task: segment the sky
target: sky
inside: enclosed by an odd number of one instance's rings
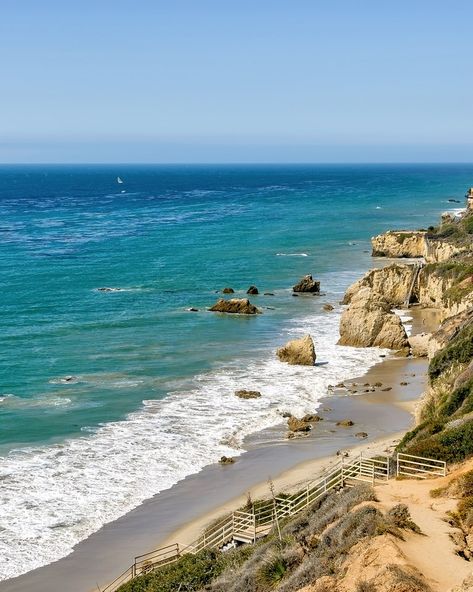
[[[0,163],[85,162],[473,162],[473,2],[467,0],[91,0],[0,0]]]

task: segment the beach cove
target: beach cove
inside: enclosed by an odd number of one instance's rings
[[[73,586],[75,569],[78,584],[85,565],[89,566],[91,579],[105,583],[108,577],[117,575],[117,564],[123,565],[122,557],[127,556],[125,566],[134,554],[157,546],[184,524],[214,514],[217,508],[226,507],[249,490],[262,491],[266,485],[260,481],[264,470],[264,480],[271,476],[282,488],[289,478],[286,472],[292,467],[314,458],[314,454],[322,460],[334,455],[337,450],[347,448],[356,441],[352,432],[330,431],[330,425],[346,416],[351,415],[358,431],[367,431],[370,442],[388,435],[392,439],[394,433],[406,430],[410,425],[411,417],[404,404],[420,396],[423,386],[419,377],[423,375],[422,369],[405,367],[409,360],[392,360],[376,366],[380,353],[374,350],[358,352],[356,348],[351,351],[335,347],[339,318],[339,309],[333,314],[322,311],[322,304],[329,302],[337,306],[345,288],[370,266],[368,236],[388,227],[403,226],[419,227],[433,219],[439,208],[445,209],[445,196],[443,192],[444,202],[438,196],[435,201],[430,190],[428,199],[425,192],[423,198],[432,200],[431,210],[418,211],[410,221],[397,219],[388,225],[385,219],[378,220],[371,231],[369,226],[374,222],[365,219],[366,211],[362,209],[361,228],[343,228],[343,234],[335,239],[322,240],[314,254],[309,237],[313,227],[302,225],[302,236],[295,237],[291,232],[291,245],[285,244],[273,249],[266,256],[266,260],[283,261],[277,277],[275,269],[251,269],[249,274],[244,261],[245,249],[237,270],[223,272],[211,282],[207,279],[208,289],[201,293],[195,288],[191,290],[162,290],[162,294],[178,294],[167,298],[177,300],[176,307],[181,306],[171,315],[174,325],[181,318],[190,318],[193,314],[186,311],[185,306],[196,306],[199,310],[191,328],[194,336],[206,326],[206,342],[210,344],[208,330],[211,323],[212,348],[206,351],[206,363],[215,367],[200,376],[197,382],[202,394],[206,394],[207,411],[219,408],[219,398],[212,398],[224,390],[228,392],[231,412],[248,416],[247,410],[252,409],[253,421],[246,417],[246,423],[227,425],[226,433],[217,436],[217,440],[201,440],[202,450],[210,446],[210,456],[202,455],[196,466],[195,459],[185,459],[185,447],[183,453],[173,457],[183,464],[173,475],[168,475],[168,485],[150,482],[149,488],[144,492],[145,498],[151,496],[153,487],[162,492],[119,520],[109,524],[75,547],[74,552],[65,559],[19,578],[6,581],[0,585],[0,590],[26,590],[30,581],[35,590],[41,590],[41,573],[48,571],[48,590],[53,590],[53,582],[65,576]],[[78,442],[87,444],[88,450],[101,430],[108,429],[102,418],[104,403],[99,394],[119,388],[125,395],[134,389],[141,388],[149,391],[150,385],[156,394],[156,384],[160,381],[149,372],[144,381],[139,369],[142,363],[150,370],[155,350],[146,358],[136,358],[136,344],[128,343],[127,349],[119,351],[113,363],[115,369],[120,368],[121,373],[111,372],[105,382],[103,373],[99,384],[96,373],[91,380],[91,374],[85,372],[87,353],[89,363],[93,354],[95,369],[103,365],[96,353],[84,352],[84,372],[72,373],[75,369],[67,357],[67,349],[62,359],[68,362],[67,369],[51,359],[51,367],[47,369],[49,373],[48,388],[51,392],[42,392],[39,397],[32,390],[30,397],[21,397],[13,393],[6,393],[6,412],[11,419],[16,412],[18,421],[24,420],[25,412],[31,421],[32,415],[31,407],[45,405],[53,408],[69,407],[68,414],[76,407],[78,421],[85,418],[88,409],[100,409],[95,419],[92,414],[88,419],[98,422],[95,428],[92,422],[85,428],[92,434],[92,442],[81,436]],[[202,309],[216,300],[215,290],[232,283],[240,295],[253,282],[276,295],[256,298],[257,304],[263,307],[263,321],[256,327],[251,327],[252,318],[240,324],[235,332],[235,321],[209,320],[209,315]],[[308,331],[314,335],[318,355],[320,360],[329,362],[327,371],[324,367],[318,368],[320,383],[310,385],[308,373],[300,372],[275,375],[281,365],[273,358],[275,346],[282,345],[291,335],[298,335]],[[115,296],[129,298],[107,312],[112,316],[118,314],[123,317],[123,313],[137,302],[137,292],[148,292],[161,298],[161,293],[151,282],[138,285],[130,278],[130,282],[118,282],[100,281],[96,276],[88,289],[91,298]],[[293,413],[314,412],[319,406],[324,417],[323,425],[319,424],[308,439],[290,443],[282,440],[280,413],[288,410]],[[350,379],[357,383],[356,376],[362,376],[364,371],[379,372],[380,382],[384,384],[392,383],[393,390],[388,393],[376,393],[349,395],[337,394],[332,398],[327,396],[327,384]],[[151,405],[153,415],[160,415],[169,395],[169,386],[173,384],[173,397],[176,402],[179,392],[185,391],[184,386],[195,398],[196,388],[191,382],[195,376],[191,371],[200,367],[199,357],[193,359],[192,350],[186,349],[190,359],[190,371],[186,377],[179,376],[176,365],[176,375],[159,386],[165,391],[158,405],[147,402],[148,410]],[[106,328],[96,320],[92,330],[107,338],[104,344],[108,347],[116,342],[111,330],[108,336],[102,331],[117,328],[122,333],[132,326],[135,341],[144,338],[149,345],[149,337],[145,333],[146,322],[135,315],[134,319],[128,316],[120,327],[113,326],[115,322],[105,321]],[[325,297],[305,298],[291,298],[290,285],[306,272],[313,273],[321,282]],[[261,388],[273,405],[269,408],[249,407],[253,402],[243,401],[240,408],[234,405],[233,392],[238,387]],[[6,436],[3,442],[7,459],[34,456],[36,448],[41,441],[39,431],[26,434],[29,440],[27,454],[17,452],[26,443],[9,442]],[[16,233],[10,229],[15,250],[24,241],[23,248],[29,249],[32,244],[24,229],[28,227],[24,219],[21,223],[17,221]],[[212,465],[205,468],[197,475],[191,476],[196,470],[218,460],[220,453],[240,454],[247,450],[233,466],[223,467]],[[59,264],[70,268],[70,259],[87,259],[91,253],[81,252],[82,247],[67,247],[75,251],[52,255],[60,260]],[[277,199],[283,202],[294,188],[289,185],[267,185],[271,204]],[[68,334],[74,335],[75,329],[70,324],[67,331],[56,326],[57,335],[50,336],[49,347],[53,347],[61,341],[67,344]],[[377,216],[389,207],[377,193],[375,202],[370,204],[372,215]],[[108,558],[104,555],[100,562],[99,573],[95,573],[90,561],[97,557],[98,547],[111,551]],[[51,431],[44,440],[47,446],[56,446],[66,435],[59,430],[54,435]],[[123,401],[114,412],[116,421],[121,422],[120,415],[126,414],[126,406],[131,406],[131,399],[123,396]],[[176,427],[183,421],[182,427],[190,433],[192,422],[186,423],[183,416],[176,416],[174,410],[170,415]],[[314,194],[297,186],[294,192],[299,199],[303,195],[308,201],[315,199]],[[49,417],[51,426],[56,422],[64,432],[64,408],[60,420],[52,413]],[[119,288],[116,293],[100,294],[96,290],[103,285]],[[137,362],[131,365],[127,361],[128,372],[124,372],[117,360],[134,358]],[[312,224],[320,223],[322,229],[327,222],[327,214],[325,210],[319,221],[315,215]],[[217,424],[210,423],[197,433],[203,435],[217,428]],[[375,176],[384,182],[392,171],[376,171]],[[408,380],[410,384],[402,388],[394,384],[413,374],[417,375]],[[58,236],[54,241],[49,230],[43,240],[57,246]],[[32,334],[30,330],[21,335],[11,336],[21,346],[21,339]],[[283,383],[285,392],[278,394],[270,387],[276,381],[279,389]],[[191,508],[190,501],[197,491],[201,492],[198,496],[199,503]],[[70,528],[66,523],[46,526],[58,529]],[[21,407],[25,398],[35,403],[24,411],[27,406]],[[220,230],[218,224],[214,228],[224,236],[228,236],[229,229]],[[73,376],[72,384],[64,386],[63,380],[69,376]],[[74,427],[72,424],[68,436],[74,444]],[[236,207],[233,201],[227,215],[232,216]],[[239,344],[238,360],[235,364],[235,344]],[[147,444],[150,454],[153,446],[159,445],[148,440]],[[294,224],[301,222],[302,210],[295,218]],[[105,407],[117,402],[111,395]],[[443,176],[438,191],[445,192]],[[281,227],[291,227],[287,220],[281,221]],[[351,206],[345,201],[341,210],[346,214],[346,208]],[[122,430],[127,429],[126,420],[124,424],[115,424]],[[72,395],[63,396],[71,385],[77,390],[69,389]],[[176,355],[183,356],[183,348],[177,348]],[[134,435],[126,436],[125,442],[132,442]],[[296,202],[289,198],[288,205],[293,208]],[[246,237],[255,232],[255,228],[249,228]],[[252,196],[261,189],[252,187]],[[225,444],[215,445],[226,436]],[[169,362],[171,358],[169,349],[165,354]],[[236,201],[249,198],[246,192],[243,199],[241,195]],[[302,471],[311,472],[315,467],[310,469],[306,466]],[[121,467],[129,467],[124,458]],[[60,239],[70,243],[70,236]],[[334,258],[334,252],[341,258],[337,262]],[[324,406],[329,407],[333,410],[323,412]],[[165,338],[161,345],[170,346]],[[230,374],[232,381],[223,383]],[[80,356],[78,351],[74,360],[75,364]],[[174,446],[182,441],[174,438]],[[118,242],[127,242],[121,235]],[[229,435],[235,437],[236,441],[228,440]],[[10,377],[8,386],[15,384]],[[267,202],[262,215],[267,213]],[[333,244],[334,250],[329,249],[331,240]],[[177,485],[172,484],[172,479],[177,479]],[[226,265],[232,259],[224,258]],[[223,346],[216,350],[215,343]],[[107,473],[101,472],[102,481]],[[150,516],[154,517],[155,523],[150,522]],[[133,477],[143,479],[139,473]],[[72,538],[64,548],[74,542]],[[353,215],[360,212],[355,207]],[[362,374],[357,374],[357,368],[362,370]],[[395,369],[386,370],[391,364]],[[285,476],[278,482],[278,475]],[[308,234],[304,239],[304,227]],[[39,339],[32,331],[33,339]],[[185,270],[188,278],[191,271]],[[137,207],[141,217],[143,211]],[[87,329],[83,324],[80,331]],[[157,305],[155,300],[149,305]],[[411,361],[415,366],[419,361]],[[120,466],[117,461],[115,471]],[[294,474],[289,479],[294,482]],[[427,173],[422,169],[421,176]],[[131,198],[138,201],[144,198]],[[88,203],[90,210],[95,208]],[[66,214],[63,209],[60,217]],[[111,220],[105,219],[108,226]],[[167,281],[165,273],[162,280]],[[188,250],[182,256],[188,256]],[[20,584],[23,588],[14,588]],[[126,531],[126,536],[119,534]],[[51,575],[56,570],[57,576]],[[139,386],[148,381],[144,387]],[[133,507],[137,505],[130,500]],[[86,506],[83,510],[86,517]],[[338,175],[332,171],[330,175]],[[242,347],[243,342],[248,349]],[[95,584],[91,582],[91,590]],[[121,450],[118,444],[116,450]]]

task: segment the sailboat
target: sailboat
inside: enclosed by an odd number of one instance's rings
[[[117,183],[119,184],[123,184],[123,180],[118,176],[117,179]]]

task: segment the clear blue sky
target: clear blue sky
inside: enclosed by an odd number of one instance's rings
[[[0,162],[185,162],[473,161],[473,2],[467,0],[15,0],[0,0]]]

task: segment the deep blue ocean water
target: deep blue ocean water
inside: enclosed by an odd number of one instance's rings
[[[75,543],[150,496],[225,454],[239,453],[243,436],[281,421],[281,411],[303,412],[313,410],[331,382],[361,373],[377,360],[379,352],[336,347],[339,308],[330,316],[322,311],[323,302],[337,304],[345,288],[371,265],[369,237],[390,228],[419,228],[434,223],[443,211],[463,206],[463,194],[473,179],[472,165],[336,166],[46,166],[0,166],[0,261],[2,346],[0,360],[0,499],[0,574],[7,578],[67,554]],[[312,333],[320,359],[329,364],[313,369],[293,369],[277,362],[273,350],[293,335]],[[275,295],[250,297],[264,312],[256,317],[226,317],[205,311],[219,296],[216,291],[230,285],[241,298],[251,284]],[[290,287],[306,272],[321,280],[325,296],[292,298]],[[261,399],[243,402],[232,395],[235,388],[256,388],[264,393]],[[101,286],[120,290],[103,292]]]

